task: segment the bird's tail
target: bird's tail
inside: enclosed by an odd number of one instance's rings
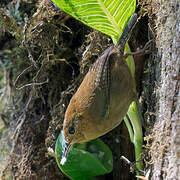
[[[128,24],[124,30],[117,44],[118,47],[120,47],[119,50],[120,48],[120,53],[123,55],[126,42],[128,39],[132,31],[134,26],[135,26],[137,18],[137,14],[135,13],[132,17]]]

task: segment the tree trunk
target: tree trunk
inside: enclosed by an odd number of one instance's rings
[[[160,77],[156,91],[157,99],[157,105],[156,122],[153,128],[153,137],[154,139],[151,148],[151,153],[153,162],[152,179],[169,179],[179,179],[180,177],[180,116],[180,2],[175,0],[165,1],[159,1],[159,9],[156,15],[157,15],[156,28],[157,26],[157,37],[156,41],[158,49],[158,57],[161,57],[160,64]]]

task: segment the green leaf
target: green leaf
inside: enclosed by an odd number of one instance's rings
[[[86,143],[73,145],[68,154],[67,160],[64,165],[61,165],[60,162],[61,160],[64,141],[64,136],[62,132],[61,132],[56,142],[55,152],[56,154],[56,160],[58,165],[62,172],[72,179],[75,180],[84,180],[93,179],[93,177],[104,174],[108,173],[112,171],[113,165],[112,153],[108,146],[103,143],[100,139],[96,139],[92,141]]]
[[[112,38],[114,43],[116,43],[123,31],[127,23],[134,12],[135,10],[136,4],[136,0],[52,0],[57,6],[65,12],[89,26],[106,34]]]
[[[139,109],[138,111],[138,106],[137,102],[133,101],[130,106],[127,113],[131,121],[131,122],[133,129],[134,134],[133,139],[131,138],[132,141],[134,145],[135,149],[136,165],[136,167],[140,170],[142,170],[142,160],[141,162],[142,145],[143,141],[142,136],[142,128],[140,118]],[[132,136],[130,133],[130,137]]]
[[[52,0],[57,6],[65,12],[84,23],[85,24],[97,30],[98,30],[112,38],[114,44],[116,44],[129,20],[134,13],[136,6],[136,0]],[[135,66],[133,57],[129,56],[126,60],[134,81],[134,91],[136,94],[135,75]],[[129,47],[126,43],[125,52],[130,52],[130,48]]]

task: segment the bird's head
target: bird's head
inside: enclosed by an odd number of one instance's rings
[[[85,141],[85,138],[83,134],[82,119],[82,117],[75,113],[74,114],[70,114],[66,113],[66,114],[63,126],[63,130],[66,142],[69,143],[73,144],[76,143],[80,143]]]
[[[63,157],[65,157],[66,158],[70,149],[73,144],[78,143],[85,142],[87,141],[84,134],[85,130],[85,127],[86,121],[81,114],[82,114],[79,108],[78,110],[78,106],[76,106],[76,101],[73,97],[70,102],[66,111],[63,126],[63,132],[65,140],[65,145],[63,149]]]

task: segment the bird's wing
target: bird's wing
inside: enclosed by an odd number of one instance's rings
[[[95,110],[98,114],[99,118],[103,118],[107,116],[108,116],[109,112],[110,94],[110,71],[109,54],[113,48],[113,46],[112,46],[105,50],[105,51],[97,60],[94,64],[92,68],[96,73],[95,81],[94,98],[93,102],[95,109]]]

